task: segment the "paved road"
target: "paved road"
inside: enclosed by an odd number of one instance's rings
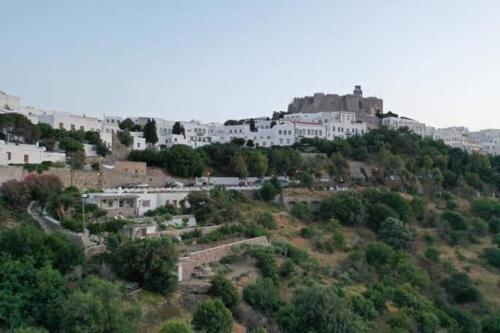
[[[27,209],[28,214],[36,221],[45,233],[49,234],[56,231],[62,231],[62,227],[53,223],[48,222],[43,216],[40,212],[40,208],[39,204],[35,201],[32,201],[29,205]]]

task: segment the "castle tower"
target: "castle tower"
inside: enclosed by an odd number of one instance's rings
[[[362,95],[362,90],[360,85],[355,85],[353,92],[354,95],[357,96],[362,97],[363,93]]]

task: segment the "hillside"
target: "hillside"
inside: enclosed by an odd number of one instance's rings
[[[77,231],[82,229],[81,193],[72,187],[64,189],[60,181],[39,176],[2,185],[2,212],[14,221],[0,229],[0,252],[4,260],[0,264],[0,330],[19,332],[133,332],[280,332],[284,333],[375,332],[472,332],[485,333],[500,332],[500,201],[495,197],[500,185],[500,158],[483,155],[471,155],[433,140],[423,139],[404,130],[396,131],[383,129],[345,140],[306,140],[292,148],[253,149],[232,144],[217,144],[196,149],[173,149],[156,153],[134,153],[133,158],[167,168],[169,172],[187,177],[196,172],[233,176],[289,176],[290,182],[283,184],[275,178],[266,181],[253,197],[221,188],[190,193],[185,208],[166,206],[148,213],[161,231],[179,231],[160,222],[176,214],[194,214],[199,227],[182,234],[181,240],[169,236],[129,239],[121,231],[133,221],[109,217],[96,207],[86,206],[86,221],[92,234],[106,240],[107,252],[90,258],[83,258],[83,250],[57,234],[46,235],[30,223],[23,223],[25,207],[32,200],[40,201],[67,228]],[[186,261],[199,257],[189,275],[179,280],[177,263]],[[184,168],[170,164],[181,155],[197,163]],[[201,226],[216,226],[206,231]],[[257,239],[260,245],[248,241]]]

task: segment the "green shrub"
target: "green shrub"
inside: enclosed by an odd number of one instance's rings
[[[221,300],[216,298],[216,299],[206,301],[198,305],[194,313],[192,323],[195,329],[207,333],[232,333],[232,316],[230,311],[226,308]]]
[[[213,296],[218,297],[222,300],[226,307],[234,312],[238,306],[240,302],[240,296],[235,286],[228,280],[221,276],[215,276],[211,281],[211,286],[209,290],[209,294]]]
[[[316,236],[316,230],[312,227],[303,227],[302,229],[301,227],[300,233],[299,231],[301,237],[307,239],[311,239]]]
[[[299,219],[309,219],[311,218],[311,214],[308,207],[305,204],[301,203],[297,203],[293,205],[290,212],[292,216],[293,216]]]
[[[470,279],[466,273],[454,273],[448,278],[441,283],[446,290],[451,296],[455,302],[459,303],[474,302],[480,300],[480,294],[479,290],[475,287]]]
[[[250,255],[257,259],[257,268],[259,268],[262,273],[264,277],[271,279],[275,284],[278,280],[278,273],[275,256],[272,249],[260,247],[256,247],[249,250]]]
[[[460,231],[464,231],[468,229],[468,226],[463,215],[457,212],[451,211],[444,211],[441,216],[443,220],[447,221],[449,225],[453,230]]]
[[[498,248],[487,248],[483,250],[482,257],[486,259],[489,264],[499,269],[500,269],[500,249]]]
[[[161,330],[159,333],[192,333],[192,330],[189,324],[183,321],[175,320],[171,320],[166,323],[166,324]]]
[[[272,280],[268,278],[258,279],[255,283],[248,286],[244,289],[243,294],[245,301],[249,304],[255,309],[267,315],[271,315],[277,312],[282,304],[282,302],[279,296],[278,291],[274,284]]]
[[[265,228],[270,230],[274,230],[277,229],[277,225],[271,213],[269,212],[263,212],[258,214],[255,218],[256,222],[260,225],[261,225]]]
[[[426,257],[433,262],[437,263],[439,260],[440,252],[438,248],[434,246],[431,246],[426,249],[425,254]]]
[[[374,305],[371,300],[366,298],[362,296],[356,296],[352,299],[352,303],[354,312],[358,314],[362,317],[367,320],[371,320],[375,319],[378,314],[376,310]]]
[[[395,249],[409,250],[412,247],[413,235],[409,228],[403,224],[400,220],[393,218],[389,218],[383,222],[380,227],[377,234],[380,240],[389,245]]]
[[[484,317],[481,322],[482,329],[481,333],[500,333],[500,313],[497,312],[490,315]]]

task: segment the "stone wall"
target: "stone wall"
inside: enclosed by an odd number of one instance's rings
[[[240,246],[244,244],[251,245],[260,245],[265,246],[270,245],[266,236],[259,237],[248,239],[200,251],[190,253],[185,257],[179,258],[178,269],[178,277],[179,281],[184,281],[190,279],[196,267],[219,261],[224,257],[232,253],[232,249]]]
[[[304,189],[296,189],[294,190],[289,190],[283,191],[280,199],[283,207],[289,211],[294,204],[301,203],[305,205],[313,212],[319,212],[321,202],[332,194],[328,191],[312,191]]]
[[[74,170],[72,175],[70,168],[56,168],[54,167],[46,171],[41,174],[52,175],[59,177],[65,186],[71,186],[73,177],[73,185],[81,189],[98,188],[112,188],[135,184],[142,184],[146,183],[153,187],[162,187],[172,179],[160,169],[154,168],[146,168],[146,174],[135,174],[122,172],[112,169],[102,169],[102,179],[98,171],[90,171]],[[12,179],[21,180],[28,175],[33,174],[37,173],[24,170],[22,166],[0,166],[0,184]]]
[[[144,175],[148,174],[147,173],[147,169],[146,164],[145,162],[123,161],[115,161],[115,171],[129,174]]]

